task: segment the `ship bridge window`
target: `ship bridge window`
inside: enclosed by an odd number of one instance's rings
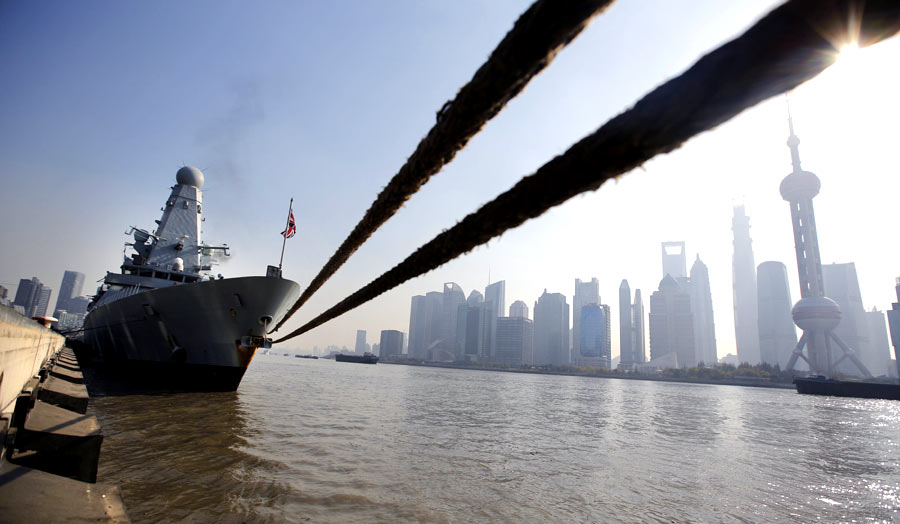
[[[154,272],[151,270],[142,269],[144,270],[139,270],[138,275],[142,277],[154,277]]]

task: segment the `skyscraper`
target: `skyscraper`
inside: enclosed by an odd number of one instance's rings
[[[677,366],[682,367],[696,366],[694,327],[690,295],[686,293],[670,274],[666,274],[659,285],[659,289],[650,296],[650,315],[649,319],[651,359],[655,360],[666,355],[673,353],[677,356]]]
[[[83,273],[67,270],[65,270],[56,304],[56,310],[64,310],[70,313],[81,313],[84,311],[80,311],[82,302],[73,301],[73,299],[82,295],[83,286],[85,277]]]
[[[767,261],[760,264],[757,271],[758,321],[760,356],[761,361],[773,365],[778,365],[784,369],[798,341],[795,327],[791,317],[792,302],[788,282],[787,270],[783,263],[776,261]]]
[[[835,370],[834,363],[849,359],[857,370],[867,377],[869,372],[857,356],[833,330],[840,324],[841,308],[835,301],[825,296],[823,273],[819,250],[812,199],[818,194],[821,183],[815,174],[801,169],[799,154],[799,139],[794,133],[792,120],[789,116],[790,135],[787,142],[791,152],[793,171],[781,182],[780,192],[784,200],[790,202],[791,216],[800,284],[801,298],[791,311],[795,322],[803,331],[802,344],[798,344],[787,365],[788,370],[792,369],[798,358],[806,358],[813,373],[831,376]],[[844,353],[839,359],[833,359],[832,342]],[[807,350],[807,355],[801,354],[804,346]]]
[[[509,316],[516,318],[529,318],[529,309],[527,305],[524,301],[518,300],[511,304],[509,311]]]
[[[895,279],[895,291],[897,298],[897,302],[892,303],[892,309],[887,311],[888,323],[891,340],[892,345],[894,349],[894,354],[893,358],[896,369],[893,371],[900,378],[900,278]]]
[[[572,334],[572,346],[573,356],[576,360],[580,354],[580,348],[581,336],[580,332],[581,310],[585,305],[600,304],[599,287],[599,282],[597,278],[592,278],[590,282],[583,282],[579,279],[575,279],[575,292],[573,297],[572,316],[573,329]]]
[[[382,330],[380,335],[379,350],[379,359],[386,359],[392,356],[398,356],[402,354],[404,342],[404,333],[397,330]]]
[[[33,306],[37,295],[38,295],[41,284],[37,277],[33,277],[31,280],[25,279],[20,279],[12,305],[23,307],[24,311],[23,315],[29,317],[33,316]]]
[[[594,304],[588,304],[581,307],[581,338],[580,350],[575,357],[575,363],[581,365],[592,365],[609,368],[611,360],[610,311],[608,305]]]
[[[457,318],[459,306],[466,303],[466,297],[461,287],[452,281],[444,284],[443,291],[442,304],[441,336],[440,353],[439,357],[433,350],[433,360],[451,361],[455,360],[457,352],[457,344],[456,340],[457,332]]]
[[[890,352],[890,345],[888,341],[884,312],[880,311],[873,307],[871,311],[867,311],[865,314],[868,325],[868,329],[870,341],[870,351],[869,355],[870,363],[864,361],[872,374],[876,376],[887,375],[893,370],[889,369],[891,359]]]
[[[31,280],[21,279],[18,286],[15,299],[13,304],[23,307],[25,312],[26,317],[42,316],[46,315],[47,308],[49,304],[51,293],[51,289],[43,285],[37,277],[33,277]]]
[[[428,360],[436,360],[440,358],[440,347],[442,343],[442,325],[443,317],[442,313],[443,299],[443,292],[432,291],[427,293],[425,297],[425,349],[423,359]]]
[[[698,255],[690,271],[691,291],[691,304],[694,324],[695,344],[695,359],[697,363],[702,362],[709,366],[714,365],[718,362],[713,310],[708,270],[706,265],[701,261]]]
[[[854,351],[869,371],[879,374],[874,368],[884,369],[884,364],[875,354],[874,348],[871,342],[869,324],[861,296],[855,264],[851,262],[842,264],[828,264],[822,265],[822,272],[825,294],[840,306],[842,316],[838,325],[833,332],[837,335]],[[859,374],[859,370],[850,362],[846,360],[837,366],[837,370],[844,374],[855,375]]]
[[[34,306],[34,316],[43,316],[47,314],[47,310],[50,302],[52,290],[48,287],[42,286],[40,290],[38,295],[37,300]]]
[[[410,358],[421,359],[425,359],[426,343],[426,318],[427,314],[426,297],[422,295],[412,296],[409,329],[409,340],[408,355]]]
[[[355,343],[354,352],[358,354],[362,354],[370,350],[369,346],[366,341],[366,330],[357,330],[356,335],[356,339]]]
[[[486,286],[484,296],[485,306],[489,312],[489,322],[487,326],[489,343],[487,345],[490,355],[494,356],[496,352],[496,341],[497,319],[506,311],[505,294],[505,281],[502,280]]]
[[[509,366],[531,365],[533,360],[533,322],[525,317],[502,317],[497,320],[497,349],[495,361]]]
[[[642,301],[642,297],[640,289],[635,289],[634,303],[632,306],[632,312],[633,334],[632,339],[634,351],[635,364],[646,362],[645,321],[645,312]]]
[[[685,244],[682,240],[677,242],[662,242],[662,255],[663,277],[668,274],[672,276],[676,281],[687,277]]]
[[[635,361],[635,345],[633,340],[634,330],[630,287],[627,280],[623,279],[620,285],[619,292],[619,326],[620,338],[620,368],[629,370],[633,368]]]
[[[534,365],[541,365],[551,364],[556,365],[568,365],[570,361],[569,352],[569,306],[566,301],[565,295],[558,293],[549,293],[545,290],[534,306]]]
[[[489,322],[488,310],[485,306],[482,294],[476,290],[472,290],[465,304],[458,305],[457,326],[457,359],[469,361],[486,361],[488,356],[486,350],[487,337],[486,326]]]
[[[738,357],[741,362],[746,362],[754,365],[760,362],[760,343],[758,323],[758,304],[756,276],[756,267],[750,234],[749,218],[745,213],[744,205],[733,207],[734,215],[732,220],[733,242],[733,281],[734,315],[736,346]]]

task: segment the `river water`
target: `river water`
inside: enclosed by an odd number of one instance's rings
[[[237,392],[97,397],[91,403],[105,430],[99,480],[120,484],[130,517],[136,522],[336,522],[696,522],[900,522],[900,402],[806,396],[783,390],[461,370],[379,364],[369,365],[268,355],[256,357]]]

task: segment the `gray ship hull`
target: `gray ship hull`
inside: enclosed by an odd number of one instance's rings
[[[266,325],[271,329],[280,320],[299,294],[299,285],[289,280],[267,277],[243,277],[199,282],[145,291],[93,308],[84,322],[84,341],[91,347],[94,357],[101,359],[104,366],[117,368],[117,372],[156,383],[162,388],[174,387],[201,390],[235,390],[266,333]]]

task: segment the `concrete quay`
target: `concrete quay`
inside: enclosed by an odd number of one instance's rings
[[[55,364],[50,368],[49,373],[52,376],[76,384],[84,384],[84,378],[82,372],[78,369],[73,369],[64,364]]]
[[[62,347],[64,338],[37,323],[20,316],[9,321],[9,312],[0,311],[0,396],[3,410],[0,414],[0,523],[37,522],[65,523],[84,522],[129,523],[121,495],[117,486],[95,482],[103,437],[99,422],[94,415],[88,413],[88,394],[77,358],[71,349]]]
[[[86,482],[96,482],[97,470],[103,437],[99,423],[93,415],[81,414],[59,407],[38,400],[29,412],[23,425],[15,435],[14,446],[15,450],[9,460],[15,463],[26,465]]]
[[[7,523],[80,523],[85,522],[108,523],[130,523],[125,510],[121,495],[117,486],[101,483],[93,484],[81,482],[64,477],[17,465],[4,461],[0,461],[0,522]]]
[[[44,381],[39,390],[38,396],[38,400],[82,414],[86,414],[89,400],[89,396],[86,387],[82,384],[76,384],[51,376]]]
[[[49,359],[63,347],[65,338],[31,319],[24,317],[11,308],[0,305],[0,417],[8,417],[13,410],[18,396],[27,383],[46,365]]]

